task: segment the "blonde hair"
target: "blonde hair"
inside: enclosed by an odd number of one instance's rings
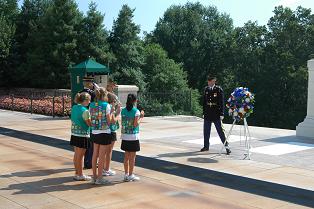
[[[107,96],[108,98],[108,102],[109,104],[117,102],[116,101],[116,97],[113,93],[109,92],[108,92]]]
[[[102,87],[99,88],[95,90],[96,97],[96,101],[106,101],[108,100],[107,97],[108,92]]]
[[[83,93],[77,93],[75,97],[74,101],[76,104],[80,104],[87,100],[89,101],[91,100],[91,96],[87,93],[85,92],[81,92]]]

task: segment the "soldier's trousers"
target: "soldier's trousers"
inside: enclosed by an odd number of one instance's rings
[[[90,147],[86,150],[84,158],[84,168],[88,169],[92,168],[92,164],[93,148],[93,143],[89,141],[90,145]]]
[[[223,144],[224,142],[225,144],[226,137],[223,129],[221,120],[213,121],[208,120],[204,120],[203,132],[204,134],[204,147],[209,148],[209,142],[211,131],[211,126],[213,122],[215,126],[218,134]],[[225,146],[228,146],[228,142],[226,142]]]

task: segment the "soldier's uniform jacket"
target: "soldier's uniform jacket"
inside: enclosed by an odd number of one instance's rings
[[[214,85],[215,86],[211,89],[209,86],[205,87],[203,98],[203,111],[204,119],[207,120],[213,121],[220,120],[220,116],[223,116],[224,114],[224,94],[222,89],[220,86]]]

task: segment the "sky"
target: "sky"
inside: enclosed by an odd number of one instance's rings
[[[290,8],[294,10],[299,5],[306,8],[311,8],[314,12],[314,0],[93,0],[98,6],[98,10],[105,14],[105,19],[104,23],[107,29],[111,31],[113,21],[117,16],[123,4],[128,4],[130,7],[135,9],[134,16],[134,22],[141,26],[141,35],[144,31],[149,32],[153,30],[158,20],[171,5],[183,5],[187,2],[199,2],[206,6],[216,6],[219,12],[229,14],[233,21],[235,26],[243,26],[248,20],[257,21],[259,25],[266,25],[270,17],[272,17],[275,6],[282,5]],[[85,13],[88,9],[88,4],[92,1],[90,0],[76,0],[80,10]]]
[[[282,5],[290,8],[294,10],[299,5],[306,8],[311,8],[314,12],[314,0],[94,0],[98,6],[98,10],[105,14],[105,20],[104,22],[107,29],[111,30],[113,21],[117,16],[123,4],[128,4],[130,7],[135,9],[134,16],[134,21],[141,26],[141,35],[144,31],[149,32],[153,30],[158,20],[171,5],[183,5],[187,2],[199,2],[206,6],[216,6],[219,12],[225,13],[230,15],[234,22],[234,26],[243,26],[248,20],[257,21],[259,25],[264,25],[268,23],[269,18],[273,16],[273,11],[275,6]],[[84,12],[88,11],[88,5],[92,0],[76,0],[80,10]]]

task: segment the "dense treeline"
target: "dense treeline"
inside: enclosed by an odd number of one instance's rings
[[[314,16],[310,9],[299,7],[294,11],[280,6],[276,7],[266,26],[249,21],[242,27],[234,27],[232,19],[212,6],[205,7],[199,3],[189,3],[179,6],[171,6],[158,21],[154,30],[143,38],[139,38],[140,28],[133,20],[134,9],[124,4],[111,29],[109,31],[103,24],[105,16],[98,10],[95,3],[91,3],[86,14],[80,12],[74,0],[24,0],[20,9],[16,0],[0,0],[0,86],[13,87],[60,88],[69,88],[70,84],[68,66],[81,61],[91,56],[99,62],[109,65],[118,83],[139,85],[141,92],[167,91],[172,92],[191,92],[191,99],[192,114],[200,115],[199,99],[204,87],[207,73],[216,74],[220,85],[224,88],[226,96],[237,86],[246,86],[256,94],[256,105],[254,114],[249,118],[249,123],[253,125],[287,128],[292,128],[303,119],[306,113],[307,89],[307,75],[306,62],[314,52]],[[170,112],[179,107],[169,102],[164,104],[156,99],[150,108],[158,107]]]

